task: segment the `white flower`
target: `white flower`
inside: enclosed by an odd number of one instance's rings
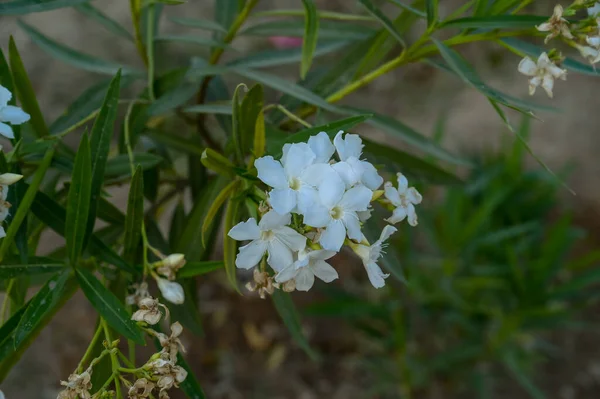
[[[352,245],[352,248],[356,254],[360,257],[367,272],[371,284],[376,288],[382,288],[385,284],[385,279],[390,275],[383,272],[377,263],[383,252],[383,248],[387,245],[383,243],[398,230],[392,226],[388,225],[384,227],[379,239],[376,242],[369,246],[361,244],[356,244]]]
[[[337,174],[330,174],[323,181],[315,194],[317,198],[313,199],[313,206],[304,214],[304,223],[311,227],[325,228],[318,240],[324,249],[332,251],[339,251],[344,242],[346,235],[351,239],[358,240],[362,239],[361,227],[357,212],[367,210],[372,196],[372,191],[363,185],[358,185],[345,192],[345,184]]]
[[[575,43],[574,47],[579,50],[580,53],[582,57],[586,59],[589,63],[593,65],[599,61],[600,61],[600,52],[598,49],[588,46],[583,46]]]
[[[25,123],[30,119],[30,115],[26,113],[19,107],[8,105],[8,103],[12,98],[12,93],[4,87],[0,85],[0,134],[10,139],[14,139],[14,134],[12,128],[7,123],[18,125]]]
[[[596,2],[593,7],[587,9],[588,15],[593,17],[598,15],[599,13],[600,15],[600,2]]]
[[[560,68],[549,59],[548,55],[544,52],[539,57],[536,64],[531,58],[526,57],[519,63],[518,70],[523,74],[532,78],[529,81],[529,94],[532,95],[535,93],[537,87],[541,85],[547,94],[550,98],[554,97],[552,91],[554,83],[554,79],[559,79],[566,80],[566,70]]]
[[[393,187],[392,182],[387,182],[384,186],[384,194],[385,196],[395,208],[391,217],[385,220],[394,225],[408,217],[408,222],[411,226],[415,227],[418,223],[417,217],[414,205],[420,204],[422,200],[421,194],[413,187],[408,188],[408,181],[404,175],[400,173],[397,174],[398,188]]]
[[[545,32],[551,32],[545,39],[545,43],[547,43],[553,38],[560,35],[568,39],[573,39],[573,36],[570,31],[568,25],[568,21],[563,18],[563,9],[561,5],[556,5],[553,14],[548,21],[536,27],[538,31]]]
[[[248,221],[239,223],[230,230],[228,236],[238,241],[251,240],[249,244],[239,248],[239,252],[236,258],[236,265],[238,268],[249,269],[257,265],[267,251],[268,255],[267,261],[274,270],[279,271],[288,266],[293,262],[292,251],[299,251],[306,246],[306,238],[288,226],[291,222],[291,214],[280,215],[276,211],[272,210],[263,216],[258,224],[254,218],[250,218]]]
[[[340,161],[332,165],[333,169],[338,173],[348,188],[358,184],[362,184],[372,190],[376,190],[383,182],[383,178],[378,174],[376,169],[371,163],[359,159],[362,154],[363,145],[360,136],[353,134],[347,134],[343,137],[343,131],[339,131],[334,140],[334,144],[338,154]]]
[[[332,156],[335,151],[335,148],[331,142],[326,132],[321,132],[316,135],[310,137],[308,141],[308,145],[316,156],[315,163],[328,163]]]
[[[165,279],[161,278],[156,278],[157,284],[160,291],[164,298],[170,302],[174,304],[183,304],[185,300],[185,296],[183,288],[179,283]]]
[[[309,251],[303,250],[298,252],[298,259],[292,264],[277,274],[275,278],[278,283],[283,283],[293,279],[295,282],[295,289],[302,291],[308,291],[313,285],[315,276],[328,283],[338,278],[338,274],[336,270],[325,261],[334,256],[336,252],[324,250],[317,250]]]

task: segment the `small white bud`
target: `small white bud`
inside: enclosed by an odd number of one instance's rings
[[[0,184],[3,185],[10,185],[15,183],[24,177],[23,176],[23,175],[11,173],[3,173],[5,174],[0,174]]]
[[[179,283],[170,281],[166,279],[161,278],[157,278],[156,280],[159,288],[164,298],[170,302],[176,304],[183,304],[185,299],[184,291],[182,287]]]

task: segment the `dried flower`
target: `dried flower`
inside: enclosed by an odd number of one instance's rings
[[[559,79],[566,80],[566,70],[560,68],[549,59],[548,55],[544,52],[539,57],[536,64],[531,58],[526,57],[519,63],[518,70],[523,74],[532,78],[529,81],[529,94],[532,95],[535,93],[537,87],[540,86],[546,91],[547,95],[551,98],[553,97],[553,91],[554,79]]]
[[[184,266],[186,262],[184,254],[171,254],[165,258],[161,261],[157,263],[157,267],[156,269],[157,273],[165,277],[169,280],[172,281],[176,279],[176,272]]]
[[[165,334],[160,333],[156,333],[157,338],[159,339],[160,343],[163,348],[163,353],[166,354],[171,362],[176,362],[178,351],[185,353],[185,349],[182,343],[178,337],[182,334],[183,330],[182,325],[178,322],[174,322],[170,327],[171,331],[171,335],[167,337]]]
[[[250,282],[245,285],[247,289],[252,292],[257,291],[261,299],[265,299],[267,295],[271,295],[274,293],[275,289],[279,288],[279,284],[275,282],[274,278],[270,276],[267,272],[262,272],[256,267],[253,274],[254,279],[254,283]]]
[[[145,281],[141,281],[143,282],[133,284],[129,287],[135,291],[126,297],[126,303],[129,305],[137,305],[142,299],[150,297],[148,289],[148,285]]]
[[[160,389],[160,392],[164,392],[174,387],[178,387],[180,383],[184,381],[187,376],[187,371],[180,366],[175,365],[172,361],[161,358],[157,358],[146,364],[144,368],[148,369],[157,380],[156,386]]]
[[[61,385],[67,387],[57,395],[57,399],[74,399],[78,397],[81,399],[90,399],[92,395],[88,392],[92,388],[91,379],[91,368],[79,374],[72,373],[68,378],[68,381],[61,381]]]
[[[155,384],[145,378],[141,378],[136,380],[134,384],[129,388],[128,395],[130,399],[143,399],[148,397],[151,393],[155,386]]]
[[[142,321],[148,324],[153,325],[157,324],[160,320],[162,316],[160,309],[161,305],[166,311],[166,307],[160,304],[158,300],[151,297],[148,297],[143,299],[138,302],[139,309],[132,316],[132,320],[141,322]]]
[[[536,27],[538,31],[545,32],[550,32],[545,39],[545,43],[548,43],[551,39],[560,35],[568,39],[573,39],[573,36],[570,31],[568,25],[568,21],[563,18],[563,9],[561,5],[556,5],[553,14],[548,21]]]

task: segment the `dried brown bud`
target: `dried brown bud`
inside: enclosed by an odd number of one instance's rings
[[[161,306],[158,300],[151,297],[146,298],[142,299],[138,302],[139,309],[132,315],[132,320],[137,321],[142,321],[148,324],[152,325],[157,324],[160,320],[162,316],[159,307]]]
[[[130,399],[143,399],[148,397],[151,393],[155,386],[155,384],[145,378],[141,378],[136,380],[134,384],[129,388],[128,394]]]

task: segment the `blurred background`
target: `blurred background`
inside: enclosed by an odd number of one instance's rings
[[[233,292],[220,272],[198,279],[200,307],[203,314],[204,336],[186,335],[187,356],[209,398],[535,398],[597,398],[600,391],[600,349],[598,342],[598,294],[593,284],[600,279],[598,240],[600,209],[598,114],[600,78],[570,74],[566,82],[556,82],[554,101],[537,92],[536,101],[559,108],[557,113],[539,113],[540,120],[527,120],[515,114],[512,121],[528,139],[536,155],[565,180],[576,196],[545,171],[509,133],[484,98],[454,77],[424,64],[413,64],[389,74],[344,100],[346,104],[377,110],[441,141],[445,148],[473,159],[475,168],[459,171],[466,184],[447,187],[416,184],[425,199],[418,209],[420,225],[413,229],[404,224],[389,248],[385,266],[392,274],[385,289],[375,291],[352,253],[336,258],[341,280],[327,286],[317,283],[311,294],[295,293],[294,298],[304,314],[303,327],[319,359],[314,361],[294,343],[270,303],[252,294],[240,296]],[[55,399],[61,379],[65,379],[76,365],[94,331],[95,313],[79,293],[65,306],[0,387],[8,399]],[[38,48],[18,26],[14,17],[0,17],[0,42],[4,49],[13,34],[47,119],[54,119],[86,88],[102,78],[59,62]],[[102,57],[136,66],[139,62],[134,46],[118,41],[71,9],[27,16],[23,20],[57,41]],[[519,58],[488,42],[459,48],[489,84],[517,97],[527,97],[527,79],[516,71]],[[190,0],[186,5],[166,8],[165,15],[212,19],[214,1]],[[123,25],[129,25],[128,1],[103,0],[94,4]],[[178,46],[167,48],[161,62],[170,65],[185,64],[189,54],[206,55],[202,48]],[[241,37],[233,46],[243,53],[273,47],[266,37]],[[352,0],[317,0],[319,10],[363,12]],[[262,0],[258,10],[301,8],[299,0]],[[530,12],[548,16],[555,2],[535,1]],[[375,129],[363,124],[354,131],[377,140],[383,135]],[[279,69],[279,74],[295,81],[298,75],[298,65]],[[183,31],[163,17],[161,32],[174,33]],[[455,8],[460,0],[444,0],[439,7]],[[124,204],[125,194],[114,193],[114,202]],[[371,226],[374,238],[380,226]],[[241,78],[228,78],[234,86]],[[327,56],[317,62],[326,65]]]

